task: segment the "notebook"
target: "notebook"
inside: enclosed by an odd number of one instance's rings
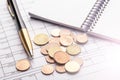
[[[38,19],[38,18],[42,20],[50,22],[64,26],[78,28],[76,29],[80,29],[80,28],[82,24],[86,18],[86,17],[95,3],[97,1],[95,0],[36,0],[35,4],[33,4],[33,10],[29,11],[31,17],[34,18]]]
[[[120,2],[113,0],[115,1],[105,0],[75,0],[77,1],[71,0],[51,0],[40,0],[34,4],[34,10],[29,11],[31,18],[38,19],[53,23],[58,24],[64,26],[73,28],[85,31],[92,31],[92,32],[97,34],[108,39],[110,39],[116,41],[120,41],[119,27],[118,26],[120,25],[117,19],[118,19],[118,15],[119,13],[117,9],[119,5],[117,4]],[[110,4],[107,3],[110,2]],[[101,17],[101,13],[102,15]],[[99,19],[100,17],[100,21]]]

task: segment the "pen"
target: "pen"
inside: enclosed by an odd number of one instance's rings
[[[33,49],[31,41],[27,30],[24,22],[20,14],[17,4],[16,0],[7,0],[7,5],[9,12],[14,20],[15,20],[17,24],[17,28],[18,32],[20,38],[24,48],[27,54],[31,59],[33,55]]]

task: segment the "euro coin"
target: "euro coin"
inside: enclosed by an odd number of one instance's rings
[[[59,37],[60,35],[60,29],[53,29],[51,33],[51,35],[55,37]]]
[[[65,67],[64,65],[57,65],[56,64],[55,69],[58,73],[65,73],[66,72]]]
[[[63,64],[67,63],[70,59],[70,56],[66,53],[62,51],[59,51],[55,53],[54,56],[54,60],[59,64]]]
[[[81,50],[80,46],[76,44],[73,44],[69,46],[66,48],[67,53],[71,55],[76,55],[80,53],[81,51]]]
[[[75,73],[79,71],[80,69],[80,67],[79,63],[78,63],[75,61],[70,61],[66,63],[65,66],[66,71],[70,73]]]
[[[51,65],[47,64],[47,65],[42,66],[41,71],[42,73],[48,75],[53,73],[54,71],[54,67]]]
[[[25,71],[29,69],[30,67],[30,63],[27,59],[23,59],[16,62],[16,69],[20,71]]]
[[[73,38],[70,36],[61,36],[60,39],[60,43],[64,46],[68,46],[72,44],[73,42]]]
[[[87,34],[80,34],[76,35],[76,41],[79,43],[86,43],[88,41],[88,37]]]
[[[35,39],[33,40],[35,44],[39,45],[43,45],[47,43],[48,43],[49,39],[48,35],[42,33],[37,35],[33,38]]]

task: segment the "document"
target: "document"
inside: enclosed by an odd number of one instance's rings
[[[27,56],[22,45],[17,31],[15,22],[14,21],[11,17],[8,11],[6,4],[6,0],[0,0],[0,45],[0,80],[107,80],[105,79],[114,80],[112,79],[118,80],[120,79],[119,75],[120,71],[120,65],[119,61],[120,61],[119,55],[120,51],[120,45],[115,43],[100,39],[90,36],[88,42],[84,45],[80,44],[81,48],[81,54],[76,56],[83,58],[84,62],[84,63],[79,72],[75,74],[70,74],[66,73],[60,74],[55,71],[54,72],[52,75],[45,75],[41,73],[41,67],[46,64],[48,64],[45,60],[44,56],[40,53],[40,46],[38,46],[33,43],[33,39],[36,34],[40,33],[44,33],[50,36],[51,36],[50,33],[53,29],[57,28],[61,29],[65,29],[67,28],[56,25],[44,22],[31,19],[27,12],[31,9],[32,9],[31,6],[34,2],[36,0],[17,0],[18,5],[20,10],[20,12],[26,25],[30,35],[31,40],[33,45],[34,51],[34,56],[32,60],[30,60],[31,65],[30,69],[24,72],[17,71],[15,67],[16,60],[17,61],[21,59],[25,59],[28,57]],[[75,30],[69,29],[73,32],[77,34],[80,32]]]

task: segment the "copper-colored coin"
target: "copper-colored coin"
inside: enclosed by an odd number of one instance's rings
[[[42,46],[40,50],[40,52],[44,55],[48,55],[47,48],[46,44],[45,46]]]
[[[81,66],[83,63],[83,59],[79,57],[76,57],[72,60],[78,62]]]
[[[62,73],[66,72],[65,67],[64,65],[56,65],[55,69],[56,69],[57,72]]]
[[[37,34],[34,38],[34,43],[38,45],[42,45],[46,44],[49,40],[49,39],[48,35],[41,33],[42,34]]]
[[[23,59],[16,62],[16,69],[20,71],[25,71],[29,69],[30,67],[30,63],[27,59]]]
[[[49,43],[55,43],[59,45],[60,45],[60,38],[56,37],[52,37],[51,39],[50,37]]]
[[[50,58],[52,57],[46,56],[45,57],[46,61],[49,63],[54,63],[54,59]]]
[[[86,43],[88,41],[88,37],[87,34],[78,34],[77,36],[76,34],[76,39],[78,43]]]
[[[68,35],[69,37],[71,35],[71,31],[66,29],[62,29],[61,31],[60,29],[60,36]]]
[[[54,54],[54,59],[57,63],[61,64],[65,64],[66,63],[70,60],[70,56],[66,53],[62,51],[59,51]]]
[[[48,75],[53,73],[54,71],[54,69],[52,65],[47,64],[47,65],[42,66],[41,71],[42,73]]]
[[[64,46],[68,46],[72,44],[73,42],[73,38],[70,36],[61,36],[60,39],[60,43]]]
[[[56,37],[60,36],[60,29],[53,29],[51,33],[52,36]]]

